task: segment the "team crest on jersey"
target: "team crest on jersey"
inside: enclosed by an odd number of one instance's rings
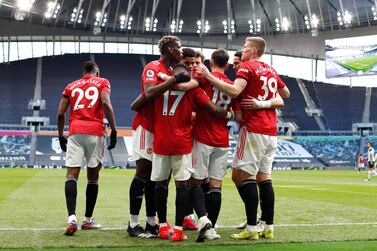
[[[152,154],[153,151],[152,148],[148,148],[147,151],[148,154]]]
[[[148,70],[146,73],[147,77],[151,78],[151,76],[152,78],[155,74],[153,70]]]

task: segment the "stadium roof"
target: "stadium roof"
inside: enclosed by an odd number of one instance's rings
[[[257,0],[107,0],[57,0],[53,1],[37,0],[0,0],[0,18],[15,22],[27,22],[70,29],[92,30],[94,34],[107,33],[146,34],[165,34],[172,33],[188,35],[222,35],[227,34],[230,39],[232,35],[258,34],[267,35],[289,32],[298,33],[311,32],[316,33],[317,31],[364,27],[377,25],[377,16],[375,0]]]

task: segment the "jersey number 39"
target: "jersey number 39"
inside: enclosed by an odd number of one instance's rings
[[[270,91],[272,93],[272,97],[273,99],[276,95],[278,85],[277,84],[277,80],[274,78],[273,77],[268,79],[266,76],[261,76],[260,79],[263,83],[262,89],[264,92],[263,96],[259,95],[258,98],[258,100],[262,100],[262,101],[266,100],[269,95]]]

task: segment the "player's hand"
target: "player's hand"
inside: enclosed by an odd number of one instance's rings
[[[159,79],[166,81],[167,80],[171,77],[166,74],[161,72],[160,71],[157,75]]]
[[[110,136],[110,143],[107,149],[110,150],[114,148],[115,148],[117,141],[117,131],[113,130],[112,129]]]
[[[61,149],[63,152],[66,152],[67,148],[67,139],[63,136],[59,136],[59,141]]]
[[[262,101],[258,100],[253,97],[249,97],[249,98],[242,99],[241,103],[241,107],[244,109],[266,109],[271,107],[271,101]]]
[[[174,82],[178,83],[189,82],[191,80],[191,76],[190,72],[186,71],[185,71],[178,73],[174,74],[174,77],[176,81]]]
[[[195,68],[195,72],[205,78],[209,76],[210,73],[208,68],[203,64],[199,66],[196,66]]]

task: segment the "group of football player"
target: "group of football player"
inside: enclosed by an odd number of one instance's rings
[[[272,238],[275,200],[271,177],[272,164],[277,146],[276,108],[284,105],[283,98],[289,98],[290,92],[273,68],[260,60],[266,49],[266,41],[260,37],[247,37],[242,51],[234,54],[233,67],[236,72],[236,78],[233,83],[225,74],[229,64],[229,53],[224,49],[214,50],[209,61],[210,71],[204,64],[204,58],[201,52],[188,48],[181,49],[181,41],[178,37],[169,35],[161,38],[158,44],[161,55],[160,59],[149,63],[145,66],[141,78],[141,93],[130,106],[136,113],[133,125],[133,158],[136,162],[136,172],[129,189],[130,214],[127,232],[133,237],[170,239],[174,241],[181,241],[187,238],[182,230],[198,230],[196,242],[222,238],[215,229],[222,202],[222,182],[226,175],[229,141],[228,120],[235,119],[240,125],[236,150],[232,166],[232,178],[245,205],[247,220],[243,232],[230,236],[235,239],[245,239]],[[94,62],[87,62],[83,79],[75,81],[68,86],[63,93],[58,118],[59,137],[62,149],[67,151],[66,163],[67,169],[67,177],[65,189],[68,212],[68,226],[65,233],[71,236],[77,229],[77,221],[75,211],[77,192],[76,186],[79,170],[78,160],[86,159],[88,168],[88,178],[86,212],[81,229],[96,229],[101,226],[93,222],[92,215],[98,191],[98,174],[103,158],[103,144],[98,133],[94,139],[87,139],[85,135],[94,135],[83,128],[87,126],[73,120],[86,119],[106,115],[112,130],[109,148],[116,147],[116,131],[113,112],[109,98],[110,89],[108,81],[99,77],[99,68]],[[170,226],[167,220],[167,203],[170,178],[174,178],[176,190],[174,227]],[[70,128],[68,141],[63,137],[64,115],[71,103]],[[139,217],[143,198],[145,196],[146,216],[146,226],[142,228]],[[261,217],[257,218],[257,210],[260,203]],[[196,225],[193,211],[197,214],[198,222]],[[72,118],[76,111],[77,117]],[[95,174],[89,177],[91,172]]]

